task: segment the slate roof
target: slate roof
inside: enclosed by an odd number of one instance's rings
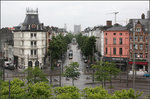
[[[25,19],[23,23],[19,24],[19,26],[16,26],[14,31],[46,31],[46,29],[43,24],[44,23],[40,23],[38,15],[38,13],[27,13]],[[31,26],[34,25],[34,28]]]
[[[133,23],[136,23],[136,25],[139,20],[140,23],[140,25],[141,23],[144,28],[148,28],[148,19],[130,19],[129,22],[126,27],[129,29],[133,28]]]
[[[121,30],[127,30],[127,28],[122,26],[122,25],[116,23],[115,25],[114,23],[114,26],[110,28],[107,29],[107,31],[117,31],[115,30],[121,31],[119,30],[123,31]]]

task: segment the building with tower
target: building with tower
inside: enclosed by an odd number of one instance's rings
[[[39,66],[41,69],[45,63],[46,45],[46,33],[47,33],[43,23],[40,23],[38,13],[38,9],[35,10],[31,9],[27,9],[26,12],[26,16],[24,22],[19,26],[15,27],[15,30],[13,31],[14,35],[14,64],[19,67],[22,68],[28,68],[28,65],[32,66],[30,67]]]

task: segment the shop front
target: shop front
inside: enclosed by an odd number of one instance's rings
[[[135,61],[135,67],[137,71],[143,70],[144,71],[148,71],[148,62],[146,61]],[[130,70],[132,70],[133,61],[129,61],[128,63],[130,66]]]
[[[127,70],[128,62],[128,58],[116,57],[105,57],[104,56],[103,61],[108,62],[112,62],[116,63],[116,67],[121,69],[122,71],[126,71]]]

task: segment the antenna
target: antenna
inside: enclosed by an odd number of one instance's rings
[[[113,12],[115,15],[115,25],[116,23],[116,15],[120,12]]]
[[[111,13],[106,13],[109,14],[115,14],[115,18],[114,22],[116,23],[116,15],[120,12],[113,12]]]

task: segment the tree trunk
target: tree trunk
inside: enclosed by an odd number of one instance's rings
[[[110,74],[110,87],[112,87],[112,76]]]
[[[74,79],[72,77],[72,84],[74,87]]]

